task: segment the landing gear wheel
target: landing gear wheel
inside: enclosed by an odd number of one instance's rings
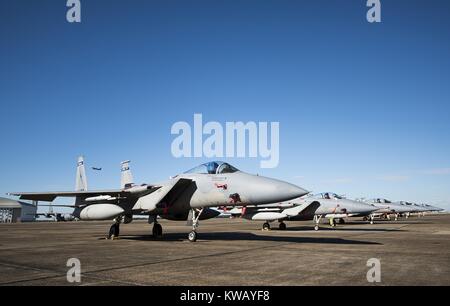
[[[188,235],[188,240],[191,242],[195,242],[197,239],[197,235],[196,231],[191,231]]]
[[[110,228],[108,236],[108,239],[114,239],[118,238],[120,231],[120,226],[117,222],[110,227]]]
[[[162,236],[162,227],[159,223],[155,223],[153,227],[152,233],[155,238],[157,238]]]
[[[284,222],[280,222],[282,223],[279,223],[279,230],[286,230],[287,227],[285,223]]]
[[[339,224],[345,224],[345,220],[342,218],[339,219]]]
[[[322,215],[314,215],[313,219],[315,224],[314,230],[317,231],[319,230],[319,226],[321,218],[322,218]]]
[[[192,225],[192,230],[188,235],[188,240],[191,242],[195,242],[197,239],[197,234],[196,230],[199,224],[198,222],[202,213],[204,210],[204,208],[192,208],[188,216],[188,225],[191,221]]]
[[[265,230],[270,230],[270,224],[267,222],[266,221],[263,225],[262,229]]]

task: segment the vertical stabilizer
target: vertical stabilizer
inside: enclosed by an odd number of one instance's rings
[[[133,177],[131,171],[129,167],[130,160],[126,160],[128,161],[123,161],[121,164],[121,188],[127,188],[132,187],[134,183],[133,181]]]
[[[87,191],[88,188],[84,162],[84,157],[82,156],[81,155],[78,159],[77,165],[76,178],[76,182],[75,191]]]

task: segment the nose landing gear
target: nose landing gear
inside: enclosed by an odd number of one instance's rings
[[[314,218],[314,224],[315,222],[314,230],[317,231],[319,230],[319,224],[322,217],[321,215],[315,215]]]
[[[192,226],[192,230],[188,235],[188,240],[191,242],[195,242],[197,239],[197,235],[198,237],[196,230],[199,224],[198,223],[200,217],[204,209],[202,208],[200,209],[192,209],[189,215],[188,220],[188,226],[190,222]]]

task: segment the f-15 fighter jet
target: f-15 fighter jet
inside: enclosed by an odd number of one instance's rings
[[[228,163],[216,161],[206,163],[162,182],[154,184],[134,184],[128,165],[128,161],[122,164],[122,185],[121,189],[88,191],[83,158],[79,157],[77,167],[76,191],[58,192],[15,192],[9,193],[23,199],[52,202],[56,197],[75,197],[75,202],[73,215],[82,220],[115,220],[109,231],[109,238],[119,237],[119,227],[121,223],[131,223],[134,214],[149,214],[149,224],[153,223],[153,236],[162,236],[162,226],[157,222],[157,217],[173,220],[187,220],[192,229],[188,236],[189,241],[193,242],[197,240],[197,228],[200,220],[216,217],[219,213],[209,207],[226,206],[236,206],[257,205],[285,201],[305,195],[308,191],[287,182],[261,176],[249,174],[239,170]]]
[[[347,199],[331,192],[318,193],[319,194],[302,198],[298,198],[280,203],[248,207],[243,207],[240,211],[240,215],[244,218],[251,220],[265,221],[263,225],[263,229],[270,229],[270,222],[279,220],[279,229],[282,230],[286,229],[286,224],[282,221],[297,221],[314,220],[315,226],[315,230],[319,230],[319,223],[322,218],[326,218],[330,220],[330,225],[335,226],[337,219],[344,224],[344,218],[369,214],[378,209],[374,206]],[[227,212],[236,215],[239,213],[236,208]]]

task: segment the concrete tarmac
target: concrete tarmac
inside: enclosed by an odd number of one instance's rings
[[[0,224],[0,285],[258,285],[375,285],[367,281],[367,261],[372,258],[380,259],[381,266],[381,285],[450,285],[450,215],[441,214],[393,221],[379,221],[372,225],[358,220],[351,220],[346,224],[332,228],[324,224],[319,231],[314,231],[312,222],[286,222],[288,229],[284,231],[277,230],[265,231],[260,230],[262,223],[240,219],[217,219],[202,221],[198,230],[199,240],[193,244],[186,240],[190,228],[183,222],[161,220],[164,233],[163,238],[155,239],[151,237],[151,226],[145,221],[135,221],[131,224],[121,225],[121,238],[117,240],[105,240],[110,222],[47,222]],[[69,268],[66,264],[69,258],[79,258],[81,265],[81,283],[68,284],[66,275]],[[272,223],[273,228],[277,228],[277,223]]]

